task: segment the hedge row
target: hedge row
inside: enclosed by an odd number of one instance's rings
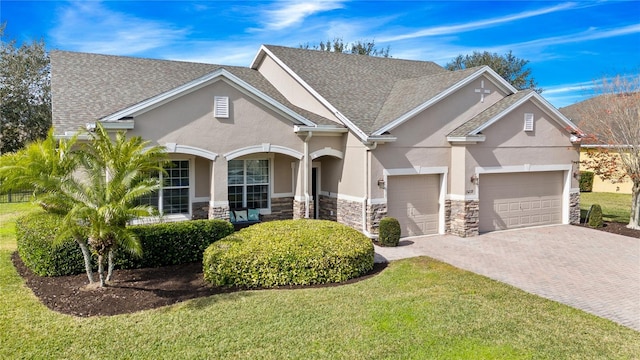
[[[205,251],[203,261],[205,279],[215,286],[230,287],[236,286],[250,288],[276,287],[290,285],[304,285],[340,282],[367,274],[374,266],[374,250],[371,240],[358,231],[333,221],[317,220],[283,220],[261,223],[241,230],[209,246]]]
[[[579,186],[580,192],[591,192],[593,188],[594,177],[594,173],[589,171],[580,171]]]
[[[201,261],[203,252],[211,243],[225,237],[233,232],[233,226],[228,222],[220,220],[196,220],[192,221],[133,226],[130,229],[137,235],[140,240],[143,251],[142,259],[125,252],[120,252],[116,258],[116,268],[124,269],[131,268],[158,267],[192,262]],[[39,212],[27,215],[17,220],[16,229],[18,252],[27,267],[37,274],[43,276],[56,276],[77,274],[84,272],[84,261],[79,247],[73,239],[64,239],[56,246],[53,241],[58,233],[61,220],[60,215]]]

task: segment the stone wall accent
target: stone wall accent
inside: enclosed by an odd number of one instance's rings
[[[338,211],[337,206],[337,198],[324,195],[319,195],[319,203],[320,207],[319,214],[319,218],[323,220],[328,220],[337,221],[337,215]]]
[[[466,237],[475,236],[479,234],[479,201],[475,200],[450,200],[450,213],[449,217],[450,225],[450,233],[457,236]]]
[[[448,200],[445,200],[445,210],[444,208],[445,216],[445,233],[447,234],[451,234],[451,200],[446,199]]]
[[[570,192],[569,207],[569,220],[570,224],[579,224],[580,222],[580,193],[578,192],[572,192],[571,194]]]
[[[305,218],[305,205],[304,201],[299,201],[294,199],[293,201],[292,210],[292,218],[295,219],[301,219]]]
[[[284,197],[282,198],[271,198],[271,214],[261,216],[262,221],[283,220],[292,219],[294,213],[293,209],[294,197]]]
[[[218,219],[225,220],[229,221],[229,207],[227,206],[223,206],[221,207],[210,207],[209,210],[209,219]]]
[[[367,205],[367,231],[371,234],[378,234],[379,228],[380,220],[387,215],[387,203],[381,204],[371,204]]]
[[[336,220],[341,223],[351,227],[357,230],[362,231],[362,216],[363,206],[362,202],[357,202],[341,199],[337,199],[337,215]]]
[[[194,220],[204,219],[208,219],[209,215],[209,202],[194,202],[196,203],[192,203],[192,215],[191,219]]]

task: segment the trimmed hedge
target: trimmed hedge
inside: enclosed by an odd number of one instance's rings
[[[401,228],[399,222],[396,218],[390,217],[385,217],[380,221],[379,228],[379,235],[378,240],[381,246],[385,246],[394,247],[398,245],[401,234]]]
[[[196,220],[192,221],[133,226],[130,229],[137,235],[140,240],[143,251],[142,258],[138,258],[124,251],[119,253],[115,262],[116,268],[124,269],[131,268],[157,267],[201,261],[204,250],[213,242],[225,237],[233,232],[233,226],[228,222],[221,220]],[[79,247],[73,239],[66,239],[53,246],[62,219],[61,215],[39,212],[26,215],[18,219],[16,223],[16,230],[18,252],[25,265],[35,273],[41,276],[56,276],[78,274],[84,272],[84,261]]]
[[[371,240],[356,230],[334,221],[301,219],[264,222],[241,230],[209,246],[204,253],[203,263],[205,280],[216,286],[226,287],[265,288],[292,285],[305,285],[341,282],[364,275],[372,269],[374,264],[374,248]]]
[[[585,171],[580,171],[580,173],[579,188],[580,192],[591,192],[593,187],[594,178],[594,174],[593,172]]]
[[[54,240],[58,233],[62,217],[56,214],[41,212],[33,212],[21,217],[16,220],[16,234],[18,254],[26,266],[37,275],[44,276],[58,276],[78,274],[84,272],[84,262],[81,250],[76,242],[71,238],[61,241],[58,245],[54,245]]]

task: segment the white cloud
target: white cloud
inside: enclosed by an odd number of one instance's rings
[[[380,42],[390,42],[409,39],[422,37],[448,35],[471,31],[486,28],[493,27],[497,25],[523,19],[555,12],[568,10],[573,8],[577,5],[574,3],[565,3],[554,6],[505,16],[461,24],[432,27],[417,31],[405,34],[390,36],[380,39]]]
[[[100,2],[72,2],[61,11],[56,21],[58,25],[51,31],[51,35],[57,45],[66,49],[79,51],[120,55],[130,55],[142,53],[149,50],[162,47],[185,38],[189,30],[175,28],[170,24],[146,19],[110,10]]]
[[[277,3],[278,7],[266,10],[261,13],[261,22],[266,30],[282,30],[300,24],[308,17],[321,12],[344,8],[343,7],[342,1],[330,0],[323,1],[321,0],[313,1],[286,1]]]

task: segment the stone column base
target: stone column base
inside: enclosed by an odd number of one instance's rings
[[[229,213],[229,207],[227,206],[223,206],[221,207],[209,207],[209,211],[208,218],[211,219],[219,219],[228,221],[230,220]]]
[[[569,220],[570,224],[579,224],[580,222],[580,192],[572,192],[571,194],[570,192],[569,209]]]
[[[450,233],[457,236],[466,237],[477,236],[479,233],[479,201],[475,200],[450,200],[450,214],[449,218],[450,228]]]

